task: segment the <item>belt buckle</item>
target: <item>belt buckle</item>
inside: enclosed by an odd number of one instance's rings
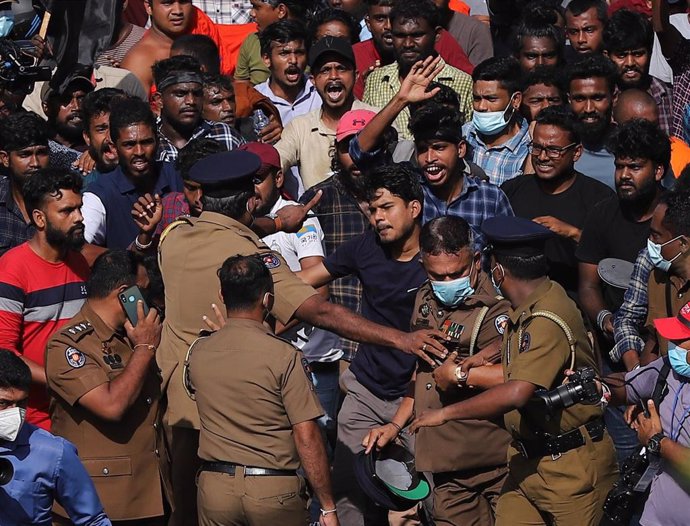
[[[522,441],[516,440],[516,446],[515,446],[518,451],[525,459],[529,459],[529,457],[526,448],[523,443]]]
[[[562,453],[558,452],[560,453],[552,454],[551,455],[552,461],[555,461],[562,457]]]

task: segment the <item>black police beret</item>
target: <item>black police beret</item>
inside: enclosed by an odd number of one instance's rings
[[[551,230],[528,219],[520,217],[506,216],[497,216],[485,220],[481,226],[481,230],[488,240],[492,253],[528,257],[543,254],[546,241],[554,236]]]
[[[256,155],[247,151],[233,150],[228,152],[222,152],[210,155],[196,162],[191,168],[189,174],[189,179],[200,184],[205,193],[214,197],[224,197],[235,191],[253,188],[253,177],[261,167],[261,159]]]

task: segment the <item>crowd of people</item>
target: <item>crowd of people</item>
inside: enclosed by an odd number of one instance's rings
[[[681,526],[690,523],[690,423],[690,243],[690,8],[685,0],[333,0],[79,0],[64,2],[0,2],[0,524],[162,526],[268,525]]]

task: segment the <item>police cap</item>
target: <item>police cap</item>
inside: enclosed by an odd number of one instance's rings
[[[261,167],[261,158],[255,154],[247,151],[233,150],[228,152],[222,152],[210,155],[196,162],[191,168],[189,174],[189,179],[200,184],[205,194],[211,197],[226,197],[236,192],[249,190],[253,189],[253,177]]]
[[[546,241],[554,235],[549,229],[530,220],[525,218],[509,216],[497,216],[485,220],[481,226],[481,230],[489,242],[489,250],[495,254],[509,255],[527,257],[543,255]]]

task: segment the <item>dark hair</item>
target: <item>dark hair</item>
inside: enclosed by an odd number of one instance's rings
[[[365,0],[365,2],[367,6],[367,8],[379,6],[391,7],[395,5],[395,0]]]
[[[31,373],[28,365],[17,355],[11,351],[6,349],[0,349],[0,388],[9,389],[17,389],[24,392],[28,392],[31,384]]]
[[[673,191],[683,191],[690,190],[690,164],[686,165],[678,176],[673,187]]]
[[[539,84],[556,87],[563,98],[565,103],[565,90],[563,84],[562,74],[559,69],[553,66],[539,65],[523,76],[521,84],[521,90],[523,93],[530,87]]]
[[[667,169],[670,163],[671,153],[671,147],[668,135],[659,128],[655,123],[642,119],[633,119],[618,127],[608,142],[607,149],[617,158],[638,158],[649,159],[656,165],[660,165]]]
[[[571,64],[567,71],[567,83],[568,81],[567,91],[570,91],[570,85],[572,81],[578,79],[601,78],[605,79],[610,92],[613,93],[616,85],[617,75],[617,70],[615,66],[609,59],[598,53],[593,53],[587,55]]]
[[[578,16],[591,9],[595,7],[598,20],[604,24],[607,22],[607,4],[602,0],[572,0],[567,6],[565,10],[574,16]]]
[[[46,198],[50,196],[58,198],[62,198],[62,190],[70,190],[76,193],[80,193],[82,189],[82,177],[74,172],[68,170],[55,168],[48,168],[39,170],[26,179],[23,185],[22,192],[28,217],[33,218],[33,210],[40,210],[45,203]]]
[[[215,212],[237,220],[245,213],[249,198],[255,195],[254,188],[234,192],[224,197],[212,197],[204,193],[201,197],[202,206],[204,211]]]
[[[142,257],[131,251],[123,250],[110,250],[97,257],[91,270],[91,273],[87,281],[87,293],[89,298],[101,299],[106,297],[121,286],[131,286],[136,284],[138,269],[140,265],[143,265]]]
[[[456,133],[459,138],[462,136],[462,128],[464,121],[459,111],[453,111],[448,108],[435,103],[429,103],[420,108],[411,115],[408,127],[416,141],[420,137],[433,137],[435,131],[444,130]]]
[[[267,292],[273,292],[273,283],[271,273],[262,260],[262,255],[251,256],[237,255],[226,259],[217,273],[220,280],[221,291],[225,305],[229,311],[236,311],[245,310],[253,307],[260,301]]]
[[[557,127],[569,134],[571,142],[580,144],[581,139],[576,126],[576,118],[568,106],[551,106],[543,109],[538,113],[535,119],[537,125],[549,125]]]
[[[275,41],[281,44],[287,44],[288,42],[302,40],[307,50],[309,46],[309,40],[307,30],[303,23],[299,21],[290,19],[284,19],[271,24],[259,33],[259,37],[262,55],[271,55],[271,43]]]
[[[451,106],[457,110],[462,115],[460,108],[460,101],[457,92],[447,85],[434,81],[432,81],[424,91],[429,92],[436,88],[440,89],[432,98],[423,101],[410,103],[408,107],[411,115],[418,111],[427,104],[438,104],[446,106]]]
[[[424,254],[434,255],[445,254],[456,254],[466,248],[472,250],[472,232],[470,227],[466,220],[457,216],[442,216],[434,219],[425,224],[422,228],[420,235],[420,251]]]
[[[393,164],[384,164],[374,169],[369,173],[365,175],[365,184],[367,199],[371,201],[376,198],[377,191],[381,189],[386,189],[393,195],[399,197],[407,203],[416,200],[423,206],[424,200],[423,190],[421,184],[421,174],[418,168],[409,162],[402,162]]]
[[[195,59],[205,68],[206,72],[213,74],[220,74],[220,55],[218,47],[214,41],[209,37],[205,35],[193,34],[187,34],[179,37],[174,40],[170,51],[181,51],[183,56],[190,56]]]
[[[685,190],[683,191],[674,191],[665,193],[661,198],[661,202],[667,204],[667,209],[662,223],[676,236],[681,235],[686,236],[690,236],[690,191]]]
[[[192,140],[181,149],[179,151],[178,157],[176,161],[176,166],[183,180],[189,179],[189,173],[193,165],[197,162],[210,155],[226,151],[224,144],[215,140],[206,138],[198,138]]]
[[[390,13],[390,19],[391,25],[396,19],[409,20],[422,19],[427,21],[431,28],[435,28],[441,25],[440,20],[439,11],[435,4],[432,0],[396,0]]]
[[[651,23],[643,14],[625,9],[620,9],[611,15],[603,31],[603,48],[610,53],[613,52],[644,48],[651,54],[654,40],[654,31]]]
[[[318,28],[322,25],[332,21],[340,22],[347,26],[350,34],[350,43],[353,45],[360,42],[359,34],[361,30],[359,22],[349,13],[341,9],[327,7],[319,10],[311,18],[308,26],[309,34],[312,40],[315,41]]]
[[[521,49],[524,38],[528,37],[541,38],[549,38],[553,40],[555,44],[560,58],[561,59],[565,43],[565,37],[562,30],[558,27],[554,25],[557,17],[555,13],[541,5],[534,7],[526,12],[527,13],[516,27],[513,34],[513,49],[515,54],[518,55]]]
[[[0,149],[7,152],[16,151],[33,146],[47,146],[49,139],[49,129],[47,123],[36,114],[32,112],[22,112],[24,111],[9,115],[0,126]]]
[[[173,72],[189,72],[201,74],[201,65],[197,59],[188,55],[179,55],[155,62],[152,68],[154,80],[155,84],[159,84]]]
[[[114,99],[111,109],[109,123],[111,139],[115,142],[118,140],[120,130],[129,126],[141,123],[149,126],[156,133],[156,119],[150,108],[149,104],[137,98]]]
[[[128,95],[122,90],[115,88],[110,88],[106,87],[89,93],[85,96],[82,102],[81,111],[85,129],[88,129],[89,124],[92,119],[98,116],[106,113],[110,114],[112,105],[114,100],[128,98]]]
[[[509,270],[512,276],[519,280],[533,280],[548,275],[549,269],[549,265],[548,260],[544,254],[532,256],[521,256],[501,254],[494,254],[496,261],[502,265],[505,269]]]
[[[520,90],[521,69],[519,63],[515,57],[492,57],[482,62],[475,67],[472,76],[473,82],[482,81],[498,81],[500,86],[511,94]]]
[[[227,76],[219,74],[215,75],[204,73],[202,77],[204,88],[209,87],[215,87],[219,89],[225,90],[234,94],[235,92],[233,82],[231,78]]]
[[[308,14],[310,15],[314,8],[314,4],[313,0],[263,0],[274,8],[282,4],[288,9],[290,17],[296,19],[305,20]]]

